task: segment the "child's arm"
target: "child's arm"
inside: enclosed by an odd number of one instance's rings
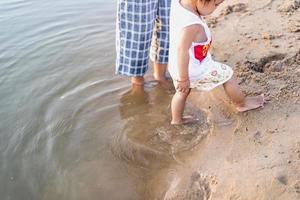
[[[176,79],[177,85],[176,89],[177,89],[182,92],[187,92],[189,89],[190,84],[189,79],[188,67],[189,63],[189,50],[192,44],[192,42],[199,42],[206,41],[206,38],[204,30],[202,26],[197,24],[186,27],[183,31],[182,30],[180,42],[179,44],[177,54],[178,52],[178,70],[179,76],[177,81]]]

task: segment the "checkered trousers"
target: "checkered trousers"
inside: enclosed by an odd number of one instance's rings
[[[117,26],[116,31],[116,49],[117,53],[116,64],[116,73],[129,76],[143,76],[147,71],[149,64],[149,55],[151,60],[157,63],[166,64],[168,63],[169,42],[169,17],[171,0],[118,0]]]

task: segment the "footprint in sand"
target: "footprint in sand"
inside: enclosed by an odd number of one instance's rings
[[[298,0],[292,0],[288,1],[283,1],[283,3],[278,7],[278,11],[284,14],[290,14],[290,15],[294,13],[298,10],[299,7],[300,9],[300,1]]]
[[[265,57],[263,57],[258,61],[257,62],[247,61],[244,63],[246,67],[256,72],[262,73],[269,70],[269,69],[272,71],[281,71],[283,68],[283,66],[279,61],[283,59],[286,56],[283,54],[273,54]]]
[[[233,5],[229,5],[224,9],[222,10],[220,15],[223,16],[230,14],[234,12],[246,12],[247,10],[247,5],[243,3],[238,3]]]
[[[214,188],[217,184],[215,177],[211,176],[206,176],[196,171],[197,172],[193,172],[190,178],[190,183],[185,186],[180,185],[179,180],[178,178],[174,179],[165,195],[164,200],[208,200],[212,199],[212,193],[214,190]]]

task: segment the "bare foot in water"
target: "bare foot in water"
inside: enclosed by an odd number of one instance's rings
[[[154,87],[158,85],[159,85],[165,88],[170,88],[170,86],[173,86],[172,83],[169,78],[165,77],[160,77],[158,78],[153,76],[155,75],[147,74],[146,74],[145,77],[145,86],[148,87]]]
[[[249,110],[256,109],[262,107],[264,107],[264,105],[268,99],[267,100],[263,94],[261,95],[260,95],[252,97],[247,97],[246,96],[245,101],[243,105],[236,105],[236,109],[240,112],[244,112]]]
[[[183,120],[179,122],[176,122],[172,121],[171,124],[174,125],[178,125],[193,124],[199,122],[199,118],[189,115],[185,116],[181,119]]]

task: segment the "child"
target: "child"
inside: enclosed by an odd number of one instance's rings
[[[263,107],[265,100],[263,95],[251,97],[245,97],[241,91],[236,80],[233,76],[233,72],[231,68],[224,64],[214,61],[208,51],[212,41],[212,37],[209,29],[202,17],[211,14],[223,0],[174,0],[172,3],[170,19],[170,41],[169,64],[169,71],[172,77],[176,91],[171,103],[172,119],[171,124],[182,124],[196,122],[196,118],[189,116],[183,116],[184,109],[186,100],[190,92],[190,88],[196,88],[203,91],[208,91],[220,85],[223,85],[225,92],[234,103],[236,108],[240,112],[242,112],[261,107]]]

